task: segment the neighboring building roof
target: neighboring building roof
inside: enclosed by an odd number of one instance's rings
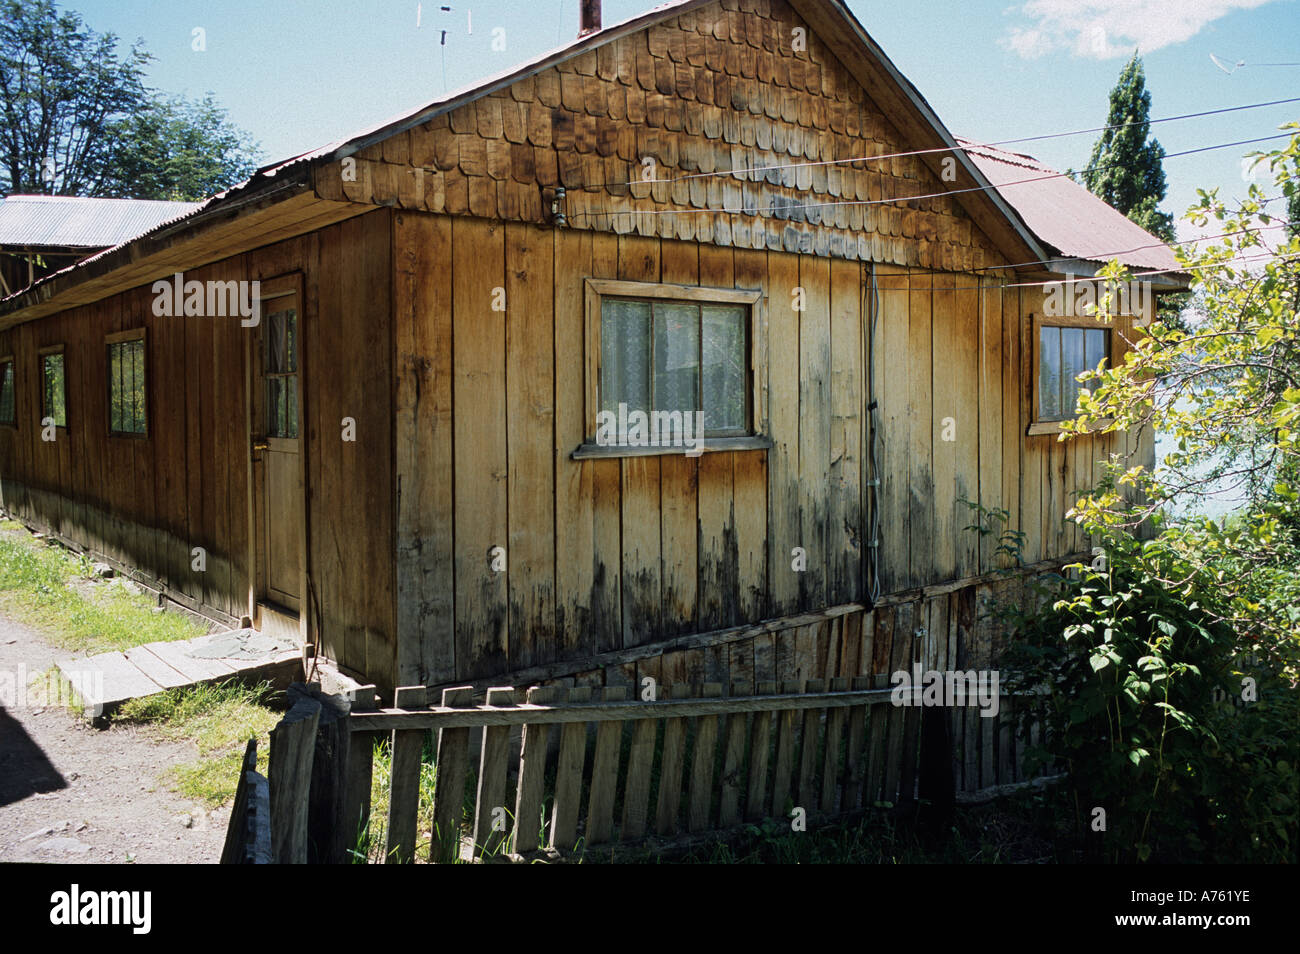
[[[1065,258],[1103,264],[1113,259],[1131,268],[1166,272],[1171,278],[1181,274],[1181,267],[1172,249],[1066,175],[1053,170],[1027,155],[1008,151],[958,137],[958,142],[984,174],[1015,209],[1038,239]]]
[[[0,201],[0,246],[99,249],[118,245],[154,228],[166,221],[191,212],[198,207],[198,203],[147,200],[36,195],[10,195]]]

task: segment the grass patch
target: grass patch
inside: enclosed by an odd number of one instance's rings
[[[29,678],[27,688],[27,701],[29,706],[64,707],[78,717],[85,717],[85,706],[84,702],[64,673],[56,665],[50,668]]]
[[[89,654],[124,649],[150,642],[189,639],[206,634],[207,628],[179,613],[158,612],[154,600],[143,594],[132,592],[117,579],[103,580],[93,572],[91,560],[85,555],[76,555],[49,539],[36,539],[23,525],[11,520],[0,521],[0,612],[39,631],[54,646],[77,654]]]
[[[249,738],[258,738],[258,770],[265,775],[269,750],[269,733],[283,713],[275,706],[275,695],[269,682],[250,687],[235,680],[178,689],[127,702],[116,715],[116,721],[143,725],[158,738],[168,741],[192,741],[198,749],[197,760],[168,768],[169,787],[184,796],[202,802],[209,808],[219,807],[234,797],[245,746]]]

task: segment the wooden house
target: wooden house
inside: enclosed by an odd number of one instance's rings
[[[317,653],[391,691],[392,687],[574,678],[585,684],[694,679],[731,683],[889,673],[916,659],[941,669],[990,663],[996,648],[981,602],[1014,585],[993,537],[972,532],[972,503],[1005,513],[1029,567],[1055,565],[1088,545],[1065,511],[1110,453],[1150,463],[1150,435],[1100,433],[1061,443],[1056,422],[1073,406],[1073,372],[1122,353],[1149,309],[1104,325],[1084,314],[1048,315],[1047,283],[1089,275],[1117,253],[1159,291],[1183,284],[1170,250],[1070,181],[1017,154],[957,141],[839,0],[681,0],[614,27],[587,20],[577,42],[391,123],[268,168],[181,218],[42,280],[0,302],[0,486],[6,511],[127,568],[169,598],[221,621],[290,628]],[[635,411],[702,423],[703,441],[650,445]]]

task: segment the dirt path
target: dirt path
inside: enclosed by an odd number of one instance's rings
[[[215,863],[220,856],[228,809],[211,812],[168,791],[162,778],[169,765],[193,760],[198,752],[191,743],[156,743],[132,727],[91,728],[66,708],[46,708],[18,699],[15,706],[0,706],[0,862],[155,863]],[[65,654],[50,647],[37,633],[0,615],[0,674],[39,675]]]

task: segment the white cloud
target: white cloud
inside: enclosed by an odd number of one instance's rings
[[[1128,55],[1135,49],[1145,53],[1189,40],[1208,24],[1236,10],[1257,8],[1273,0],[1096,0],[1030,0],[1008,12],[1025,17],[1028,23],[1013,26],[1003,44],[1027,60],[1052,52],[1066,49],[1075,56],[1102,59]]]

